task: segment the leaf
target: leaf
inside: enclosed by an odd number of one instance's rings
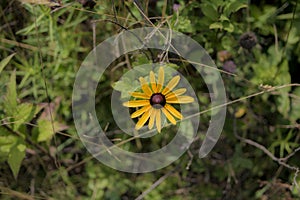
[[[10,150],[15,143],[17,142],[18,138],[17,136],[12,135],[10,131],[7,130],[4,126],[0,126],[0,162],[3,162],[7,160]]]
[[[234,27],[233,24],[229,23],[231,22],[226,21],[224,23],[223,21],[223,26],[225,31],[232,32],[234,31]]]
[[[42,21],[45,16],[45,13],[42,13],[34,22],[34,23],[29,26],[26,27],[16,32],[16,34],[27,35],[28,35],[33,32],[33,29],[34,31],[36,27],[40,26],[43,21]]]
[[[7,91],[5,100],[4,105],[6,112],[8,115],[13,116],[15,114],[17,106],[17,101],[16,84],[16,73],[14,70],[10,78],[10,80],[7,86]]]
[[[234,31],[234,27],[232,23],[230,23],[230,21],[225,15],[221,15],[219,19],[220,22],[217,22],[210,24],[209,28],[212,29],[222,29],[220,30],[224,29],[225,31],[232,32]]]
[[[16,53],[14,53],[10,55],[4,59],[0,62],[0,75],[1,73],[4,68],[9,62],[15,54]]]
[[[38,121],[38,128],[39,132],[38,134],[37,141],[40,142],[46,141],[52,138],[53,134],[54,136],[53,126],[55,126],[55,123],[52,127],[52,122],[49,120],[43,119]]]
[[[291,123],[295,123],[297,119],[300,119],[300,87],[298,87],[293,91],[292,95],[296,96],[291,99],[291,106],[289,115],[289,119],[293,122]]]
[[[300,17],[300,14],[299,13],[294,15],[294,13],[285,13],[287,14],[283,14],[276,16],[276,19],[283,20],[290,20],[294,18],[296,19]]]
[[[211,3],[216,6],[219,7],[224,5],[224,2],[226,5],[227,2],[222,1],[224,0],[210,0]]]
[[[229,18],[222,14],[219,19],[221,22],[226,21],[230,21]]]
[[[23,140],[21,139],[19,139],[17,143],[11,149],[8,158],[8,163],[12,171],[15,178],[16,179],[18,175],[21,164],[23,159],[24,159],[25,155],[26,146],[25,145]]]
[[[186,17],[180,16],[179,15],[178,20],[174,21],[173,28],[174,30],[188,33],[192,33],[194,31],[193,28],[191,21]]]
[[[217,21],[218,19],[218,15],[219,17],[218,13],[217,8],[216,8],[211,4],[207,2],[205,3],[203,3],[201,7],[202,13],[207,17],[213,21]]]
[[[133,80],[127,77],[122,77],[122,79],[114,83],[113,86],[114,89],[121,92],[121,98],[126,98],[130,97],[129,91],[130,92],[135,91],[137,87],[138,89],[140,85],[138,81],[137,80]]]
[[[288,94],[288,92],[284,91],[283,91],[280,96],[276,99],[277,101],[277,108],[280,113],[285,117],[288,118],[288,114],[290,110],[290,100]]]
[[[223,29],[223,24],[219,22],[215,22],[215,23],[210,24],[209,29]]]
[[[193,139],[194,135],[194,130],[191,120],[185,120],[180,123],[180,128],[186,138],[187,141],[185,142],[191,141]]]
[[[233,1],[235,2],[228,3],[224,9],[224,13],[227,17],[228,16],[232,13],[236,12],[243,8],[246,8],[247,6],[247,1],[243,1],[237,0],[239,1]]]
[[[280,96],[277,97],[276,101],[278,106],[278,110],[285,118],[289,118],[290,104],[289,92],[291,88],[292,87],[287,87],[280,90]],[[278,67],[278,74],[274,80],[275,84],[280,85],[290,84],[291,82],[291,77],[289,72],[288,61],[285,59]]]
[[[14,122],[13,123],[12,127],[14,131],[18,130],[18,129],[24,122],[29,121],[34,117],[37,112],[38,112],[39,108],[35,106],[32,105],[34,104],[25,103],[18,105],[17,106],[17,101],[16,80],[16,71],[13,71],[9,82],[7,86],[7,91],[4,103],[4,109],[6,113],[6,115],[12,119],[9,120]]]
[[[299,42],[300,39],[299,34],[299,30],[298,32],[297,28],[293,28],[289,31],[289,35],[287,43],[291,44],[292,45],[293,45]]]
[[[288,63],[287,59],[281,61],[282,56],[282,53],[276,51],[274,45],[272,45],[268,50],[268,55],[262,54],[257,54],[256,57],[259,60],[258,63],[253,63],[252,67],[255,75],[253,76],[252,81],[256,84],[282,85],[287,84],[289,84],[291,80],[288,67]],[[287,87],[286,89],[282,89],[285,90],[289,90]],[[268,73],[265,72],[267,71]]]
[[[18,111],[13,115],[14,119],[13,130],[18,130],[18,129],[23,123],[27,121],[31,121],[31,119],[35,116],[37,108],[31,104],[29,103],[25,103],[18,105],[16,110]]]

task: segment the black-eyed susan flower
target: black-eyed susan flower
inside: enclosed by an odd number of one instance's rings
[[[142,92],[133,92],[129,94],[136,99],[129,101],[123,103],[124,106],[136,108],[141,107],[141,108],[131,114],[131,118],[140,117],[135,127],[137,130],[144,126],[144,125],[148,120],[148,128],[152,129],[155,123],[157,128],[158,132],[161,132],[161,113],[163,113],[166,117],[172,124],[176,125],[176,121],[175,118],[179,119],[183,119],[183,115],[170,104],[181,104],[190,103],[194,102],[194,98],[189,96],[180,96],[186,92],[186,89],[184,88],[173,90],[176,87],[180,80],[180,76],[178,75],[172,78],[164,88],[164,72],[163,67],[159,67],[158,80],[156,81],[155,75],[153,71],[150,71],[150,84],[142,77],[139,78],[140,83]]]

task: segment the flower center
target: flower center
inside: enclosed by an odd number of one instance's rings
[[[166,103],[166,101],[165,96],[160,93],[155,93],[151,96],[150,101],[150,103],[153,107],[158,109],[162,107],[161,106],[163,107]]]

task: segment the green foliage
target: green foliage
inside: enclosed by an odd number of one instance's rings
[[[39,133],[37,138],[37,142],[41,142],[49,140],[53,136],[54,132],[53,134],[53,129],[52,122],[48,120],[40,120],[38,121]]]
[[[19,138],[13,146],[11,146],[7,161],[12,171],[15,178],[17,178],[21,164],[21,163],[25,156],[25,151],[26,147],[24,141],[25,140],[20,139]]]
[[[129,73],[125,73],[120,80],[114,83],[113,86],[114,89],[121,92],[121,97],[122,99],[129,98],[130,96],[130,92],[132,92],[136,91],[136,89],[140,87],[140,83],[137,79],[137,77],[142,77],[149,81],[149,74],[151,70],[148,68],[152,68],[152,64],[146,64],[142,61],[135,63],[136,67],[134,67],[134,70]],[[163,65],[165,68],[164,72],[165,82],[168,82],[172,77],[172,73],[175,72],[171,69],[177,69],[180,67],[175,64],[169,63]],[[157,65],[154,70],[154,71],[157,76],[158,72],[159,65]],[[156,77],[156,81],[157,79],[159,77]]]
[[[0,75],[1,73],[4,68],[9,62],[13,57],[15,54],[16,53],[12,54],[4,59],[0,62]]]

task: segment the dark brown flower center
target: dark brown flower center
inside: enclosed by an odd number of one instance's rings
[[[150,101],[150,103],[153,107],[158,109],[159,108],[163,107],[166,103],[166,101],[165,96],[160,93],[155,93],[151,96]]]

